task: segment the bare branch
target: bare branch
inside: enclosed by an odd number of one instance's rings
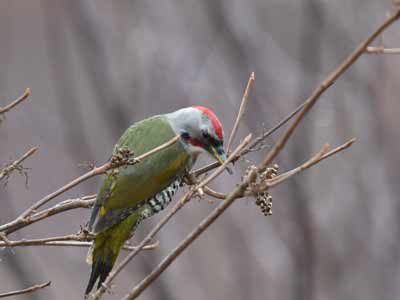
[[[205,193],[206,194],[214,198],[222,200],[226,199],[227,195],[216,191],[207,186],[203,186],[205,187],[203,188]]]
[[[398,10],[392,15],[368,37],[365,41],[360,44],[352,54],[345,59],[343,63],[324,80],[320,86],[316,88],[310,97],[306,101],[305,105],[299,114],[295,119],[292,124],[274,146],[268,153],[259,167],[260,170],[265,170],[272,161],[280,152],[286,144],[289,139],[304,117],[314,105],[323,93],[346,71],[352,66],[365,51],[368,46],[386,29],[393,23],[400,18],[400,10]]]
[[[371,54],[400,54],[400,48],[386,48],[382,46],[378,47],[367,47],[366,52],[366,53]]]
[[[352,146],[355,141],[355,137],[344,144],[328,152],[328,146],[329,145],[325,144],[322,150],[309,160],[300,166],[294,169],[273,178],[267,181],[266,188],[270,188],[275,186],[298,174],[320,162],[323,160],[328,158]]]
[[[0,169],[0,181],[5,178],[6,179],[9,177],[12,172],[16,170],[20,170],[22,162],[35,153],[38,149],[39,148],[35,147],[29,150],[21,157],[17,160],[10,164],[5,166],[1,171]]]
[[[14,241],[8,240],[0,243],[0,247],[9,248],[18,247],[41,246],[61,246],[84,247],[88,247],[92,245],[93,236],[87,236],[76,234],[61,236],[47,238],[37,239],[31,239],[27,240],[25,239]],[[143,247],[142,250],[151,250],[160,246],[158,241],[152,244],[148,244]],[[136,246],[132,246],[127,243],[126,242],[122,249],[130,251],[134,251],[138,248]]]
[[[37,222],[57,214],[70,210],[80,208],[88,208],[92,207],[94,203],[96,198],[96,194],[93,195],[90,195],[79,198],[66,200],[59,203],[51,207],[41,211],[35,213],[23,219],[17,220],[19,221],[14,220],[1,226],[1,228],[5,228],[2,232],[9,234]]]
[[[52,281],[48,281],[48,282],[42,284],[38,284],[25,289],[8,292],[0,294],[0,298],[10,297],[13,296],[29,293],[42,289],[46,287],[50,286],[51,282]]]
[[[31,89],[27,88],[22,96],[21,96],[17,99],[12,102],[6,106],[2,107],[0,107],[0,116],[5,113],[9,111],[25,100],[27,99],[30,94],[30,90]]]
[[[248,102],[249,91],[255,80],[255,76],[254,72],[252,72],[248,80],[248,82],[243,95],[239,110],[237,116],[237,117],[230,135],[227,146],[227,153],[229,153],[231,147],[236,134],[240,122],[245,111],[245,108]]]

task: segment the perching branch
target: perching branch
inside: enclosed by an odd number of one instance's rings
[[[30,293],[44,288],[50,286],[51,282],[52,281],[48,281],[48,282],[42,284],[38,284],[25,289],[8,292],[0,294],[0,298],[10,297],[13,296]]]
[[[55,237],[36,239],[24,239],[16,241],[8,240],[0,242],[0,247],[11,248],[15,247],[44,246],[61,246],[84,247],[89,247],[94,237],[89,235],[75,234],[68,235]],[[158,241],[152,244],[148,244],[143,247],[142,250],[151,250],[156,248],[160,245]],[[126,242],[122,249],[130,251],[134,251],[138,248],[136,246],[132,246],[127,243]]]
[[[189,202],[191,198],[195,195],[197,191],[210,182],[219,174],[220,174],[226,169],[228,165],[238,153],[248,145],[251,139],[251,134],[245,138],[245,139],[232,153],[227,159],[214,173],[209,176],[199,184],[191,187],[190,189],[174,206],[157,224],[152,230],[142,241],[137,247],[137,249],[131,253],[116,267],[110,273],[105,280],[100,288],[92,295],[94,299],[100,299],[104,293],[110,286],[111,283],[115,278],[122,270],[139,252],[143,247],[145,245],[151,241],[154,237],[162,228],[184,205]]]
[[[171,265],[174,260],[192,243],[236,200],[253,194],[253,192],[247,189],[255,182],[259,171],[256,167],[250,167],[248,174],[240,185],[229,195],[225,197],[224,201],[207,216],[185,239],[162,260],[158,266],[126,295],[121,300],[135,299]],[[343,145],[329,152],[328,152],[326,143],[322,150],[300,167],[295,169],[295,173],[288,176],[284,176],[272,184],[267,186],[266,188],[274,186],[288,179],[292,176],[296,174],[341,151],[349,147],[354,143],[354,139],[353,139]],[[222,195],[216,195],[217,199]]]
[[[91,208],[94,203],[96,198],[96,194],[90,195],[79,198],[66,200],[59,203],[51,207],[41,211],[35,213],[26,218],[12,224],[12,222],[3,225],[5,229],[2,231],[6,234],[9,234],[37,222],[60,213],[70,210],[80,208]]]
[[[257,176],[257,172],[256,168],[251,168],[249,172],[241,184],[236,187],[234,191],[209,214],[184,240],[162,260],[160,264],[147,276],[136,286],[132,289],[130,293],[124,296],[122,300],[134,299],[138,297],[154,280],[158,278],[161,273],[166,270],[171,263],[213,223],[235,200],[243,196],[248,186],[253,182],[254,182]]]

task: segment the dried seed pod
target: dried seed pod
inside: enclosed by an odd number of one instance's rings
[[[265,216],[272,215],[272,198],[269,194],[268,192],[259,192],[256,197],[255,204],[259,207],[261,211]]]

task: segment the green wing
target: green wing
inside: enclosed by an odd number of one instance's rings
[[[89,225],[89,229],[95,232],[99,232],[111,227],[127,217],[133,212],[140,207],[140,205],[168,186],[179,176],[184,172],[186,168],[190,168],[192,163],[190,157],[185,150],[180,141],[150,156],[139,163],[131,166],[126,166],[119,168],[117,174],[107,174],[101,186],[92,214]],[[172,139],[176,135],[164,116],[155,116],[132,125],[121,137],[114,150],[114,154],[121,148],[127,148],[133,151],[134,155],[138,156]]]

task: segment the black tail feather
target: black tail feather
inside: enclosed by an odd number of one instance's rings
[[[102,283],[104,282],[111,270],[113,265],[112,262],[112,256],[105,257],[99,253],[95,259],[95,261],[93,261],[91,275],[85,292],[85,296],[87,296],[92,290],[97,280],[98,279],[99,279],[97,287],[98,290],[100,288]]]

